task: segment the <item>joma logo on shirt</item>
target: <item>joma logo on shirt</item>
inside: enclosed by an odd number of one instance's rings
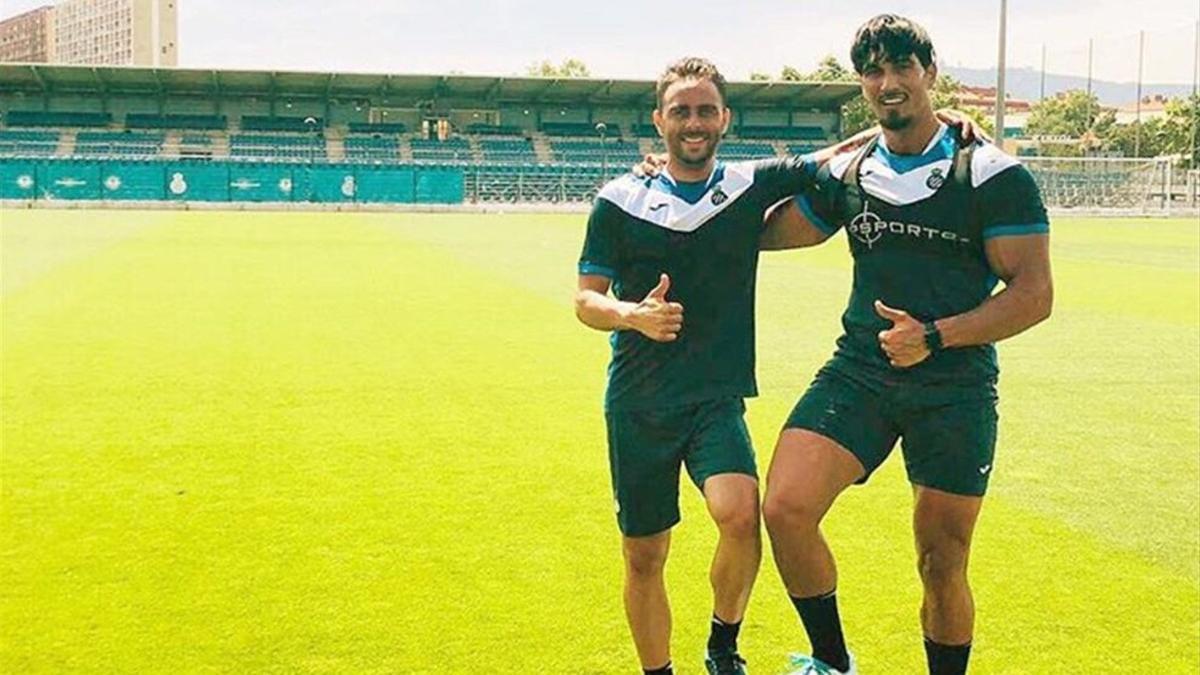
[[[914,237],[921,239],[933,240],[937,239],[961,243],[969,243],[968,239],[960,236],[954,232],[921,225],[904,223],[897,221],[886,221],[864,207],[863,212],[854,217],[846,228],[850,234],[870,248],[886,234]]]

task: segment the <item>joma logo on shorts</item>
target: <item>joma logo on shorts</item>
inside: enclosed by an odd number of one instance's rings
[[[915,237],[921,239],[933,240],[937,239],[960,243],[968,243],[969,239],[960,236],[955,232],[914,224],[910,224],[897,221],[885,221],[876,214],[870,211],[864,206],[863,212],[854,217],[847,227],[850,234],[870,248],[886,234]]]

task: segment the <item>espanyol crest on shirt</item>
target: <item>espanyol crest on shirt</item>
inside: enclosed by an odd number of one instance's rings
[[[936,167],[931,170],[926,182],[926,185],[929,189],[936,190],[940,188],[945,182],[945,178],[942,169]]]

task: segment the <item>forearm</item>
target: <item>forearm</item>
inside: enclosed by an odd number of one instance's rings
[[[1040,282],[1013,283],[974,309],[962,314],[939,319],[935,322],[942,337],[943,346],[947,348],[962,347],[993,343],[1019,334],[1049,317],[1053,300],[1052,285],[1047,281]]]
[[[579,290],[575,298],[575,312],[578,319],[584,324],[594,329],[604,331],[629,329],[628,318],[636,303],[624,302],[609,295],[590,290]]]

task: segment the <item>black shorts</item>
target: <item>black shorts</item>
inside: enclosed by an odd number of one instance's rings
[[[725,473],[739,473],[757,477],[754,452],[744,418],[745,407],[742,398],[728,398],[665,409],[610,411],[606,413],[610,464],[618,526],[623,534],[631,537],[648,536],[668,529],[679,522],[679,482],[681,465],[685,466],[694,484],[701,489],[708,477]]]
[[[831,439],[853,453],[866,470],[862,483],[882,464],[900,438],[908,477],[913,484],[961,495],[984,496],[992,472],[997,434],[997,399],[994,384],[967,385],[936,383],[873,384],[872,377],[853,377],[853,367],[840,364],[834,359],[822,369],[791,412],[784,427],[809,430]]]

